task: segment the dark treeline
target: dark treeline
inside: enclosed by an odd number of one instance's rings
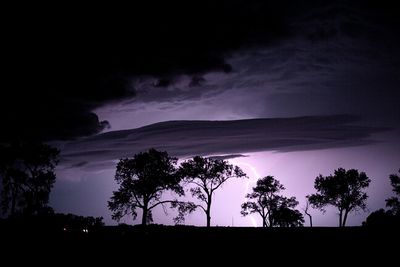
[[[64,231],[88,231],[89,228],[99,227],[104,225],[102,217],[80,216],[72,214],[65,214],[55,213],[52,208],[48,205],[50,192],[56,180],[55,168],[58,163],[59,150],[48,145],[36,142],[18,142],[5,146],[0,146],[0,198],[1,214],[9,219],[1,221],[2,225],[7,225],[20,226],[24,228],[62,229]]]
[[[141,214],[141,224],[146,225],[153,222],[152,210],[160,205],[166,210],[167,206],[178,211],[174,220],[176,224],[183,224],[187,215],[197,210],[204,212],[207,227],[211,226],[213,196],[231,179],[244,179],[248,178],[240,168],[220,159],[196,156],[177,165],[177,158],[171,157],[167,152],[151,149],[121,160],[117,164],[115,179],[119,187],[108,202],[108,206],[112,213],[112,218],[118,221],[125,216],[130,215],[136,220],[139,210]],[[55,168],[58,162],[58,150],[46,144],[36,143],[17,143],[0,147],[1,211],[3,218],[8,218],[8,222],[17,223],[24,221],[33,224],[46,224],[45,220],[62,230],[81,229],[103,226],[102,218],[86,217],[69,214],[56,214],[48,204],[49,196],[56,179]],[[306,206],[303,210],[312,227],[312,217],[309,211],[310,207],[326,212],[327,205],[338,209],[338,227],[345,227],[350,212],[367,211],[366,203],[368,196],[366,192],[371,180],[366,174],[355,169],[338,168],[332,175],[316,177],[314,185],[316,192],[306,196]],[[300,227],[305,223],[303,214],[296,208],[300,202],[294,197],[286,197],[281,193],[285,188],[274,176],[266,176],[259,179],[250,193],[246,195],[247,200],[241,206],[241,215],[257,214],[261,217],[263,227]],[[392,174],[389,178],[395,196],[386,199],[387,210],[382,209],[371,213],[362,225],[369,226],[398,226],[400,214],[400,178],[398,174]],[[175,197],[167,199],[163,196],[166,191],[174,193]],[[192,201],[182,200],[187,193],[191,195]]]
[[[45,214],[43,213],[38,215],[24,216],[15,216],[4,220],[0,220],[2,226],[6,227],[26,229],[27,231],[32,230],[54,231],[73,232],[79,232],[86,233],[104,226],[103,217],[83,216],[73,214],[69,213],[67,214],[50,212]]]

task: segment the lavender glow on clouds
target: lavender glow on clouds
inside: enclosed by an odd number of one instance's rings
[[[0,114],[4,127],[0,134],[0,142],[7,142],[15,136],[45,140],[61,149],[61,160],[57,170],[57,181],[51,195],[51,204],[57,211],[104,217],[107,224],[113,224],[106,203],[116,186],[113,179],[118,159],[153,147],[167,151],[183,160],[195,155],[221,157],[241,167],[251,178],[246,181],[229,181],[215,197],[212,218],[213,225],[261,225],[257,218],[240,216],[240,207],[245,195],[258,177],[273,175],[287,188],[286,193],[297,197],[302,208],[305,195],[313,192],[313,181],[318,174],[329,175],[338,167],[355,168],[366,172],[372,180],[368,193],[368,206],[370,211],[383,207],[385,198],[391,194],[388,176],[400,168],[400,58],[399,17],[396,8],[387,1],[331,1],[299,1],[295,7],[290,1],[233,1],[215,5],[201,1],[193,6],[181,8],[192,12],[179,12],[181,6],[171,3],[155,7],[137,6],[141,13],[154,15],[153,23],[143,23],[143,17],[118,16],[121,21],[93,24],[99,20],[76,16],[75,23],[65,23],[62,14],[48,20],[45,14],[32,18],[22,12],[19,27],[22,33],[7,40],[11,51],[5,59],[11,86],[1,92]],[[313,210],[315,225],[336,225],[335,210],[329,210],[325,215]],[[153,216],[156,223],[172,224],[172,214],[166,216],[160,208]],[[351,214],[349,225],[359,225],[369,212]],[[196,213],[187,218],[187,224],[204,225],[203,215]],[[192,31],[184,30],[170,18],[182,16]]]

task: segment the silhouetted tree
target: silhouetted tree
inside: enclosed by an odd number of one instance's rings
[[[324,206],[331,205],[335,207],[339,210],[339,227],[344,227],[349,213],[358,209],[365,210],[366,206],[367,195],[363,190],[368,187],[371,181],[364,172],[358,172],[358,170],[353,169],[347,170],[340,168],[334,171],[334,175],[325,176],[319,175],[315,180],[314,186],[318,193],[307,196],[312,206],[319,209],[324,212],[325,212]]]
[[[180,176],[188,183],[195,186],[189,189],[192,195],[205,204],[205,206],[201,205],[196,205],[194,206],[201,209],[205,212],[207,220],[207,227],[210,227],[211,219],[211,211],[212,197],[215,191],[223,185],[228,180],[232,178],[239,178],[246,177],[245,173],[238,167],[234,166],[223,160],[202,157],[200,156],[193,157],[194,158],[182,163],[180,169]],[[192,207],[189,209],[193,210],[193,205]]]
[[[186,215],[191,213],[196,210],[198,205],[192,202],[188,202],[180,201],[176,200],[171,203],[171,208],[177,208],[178,210],[178,215],[173,219],[176,225],[177,224],[181,224],[185,221],[185,217]]]
[[[27,215],[37,214],[46,209],[48,204],[50,191],[56,181],[55,168],[58,162],[59,150],[46,144],[36,143],[18,143],[0,148],[0,173],[2,184],[1,205],[3,213],[13,216],[17,213]]]
[[[378,210],[373,212],[365,219],[367,220],[362,223],[363,226],[372,227],[399,227],[400,225],[400,214],[393,214],[392,210],[386,211],[384,209],[380,209]]]
[[[400,199],[399,201],[400,193],[400,176],[396,174],[393,174],[389,176],[390,180],[390,181],[393,188],[393,192],[399,197],[393,197],[386,199],[386,205],[394,215],[400,215]],[[399,172],[400,174],[400,169]]]
[[[278,226],[282,227],[293,226],[302,226],[304,222],[303,216],[299,211],[294,209],[299,204],[295,197],[287,198],[278,194],[285,189],[283,185],[272,176],[267,176],[257,181],[257,185],[253,188],[253,192],[245,196],[252,201],[244,202],[241,207],[242,209],[241,214],[244,216],[251,214],[257,213],[262,217],[263,227],[269,227]]]
[[[386,206],[389,210],[380,209],[371,213],[366,219],[367,220],[363,222],[363,226],[374,227],[400,227],[400,202],[398,197],[393,197],[386,199]],[[400,196],[400,176],[396,174],[389,175],[390,182],[393,188],[393,192],[398,196]]]
[[[300,211],[294,208],[299,204],[295,197],[288,198],[280,196],[280,199],[272,211],[273,225],[281,227],[298,227],[303,226],[304,222],[304,218]]]
[[[162,194],[165,190],[170,190],[180,195],[184,195],[183,188],[179,185],[180,180],[176,173],[176,165],[177,159],[169,156],[167,152],[158,151],[154,149],[151,149],[146,152],[139,153],[130,158],[121,159],[118,164],[115,176],[115,180],[119,185],[118,191],[114,191],[110,201],[108,203],[109,208],[113,213],[112,218],[119,221],[124,215],[131,214],[136,220],[138,208],[142,210],[142,225],[146,225],[148,222],[152,222],[152,215],[151,210],[159,205],[174,202],[171,200],[161,200]]]
[[[76,215],[72,214],[65,214],[60,213],[53,215],[56,219],[58,224],[62,225],[66,230],[70,230],[75,229],[73,230],[88,228],[98,228],[104,226],[103,217],[83,216]]]
[[[312,219],[312,215],[308,212],[310,205],[309,200],[307,195],[306,200],[306,205],[304,209],[303,209],[305,214],[309,217],[310,228],[311,227],[313,227]]]

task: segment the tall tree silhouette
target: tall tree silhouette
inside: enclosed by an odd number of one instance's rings
[[[339,227],[345,227],[348,215],[352,211],[358,210],[360,209],[366,211],[366,201],[368,197],[366,193],[363,190],[368,187],[371,181],[364,172],[360,172],[355,169],[346,170],[342,168],[340,168],[334,171],[334,175],[324,176],[320,175],[315,179],[314,188],[319,192],[308,196],[310,203],[313,207],[319,209],[324,212],[327,205],[331,205],[337,208],[339,212]]]
[[[272,176],[267,176],[257,181],[257,185],[253,188],[253,192],[245,196],[250,200],[242,204],[241,214],[245,216],[256,213],[260,215],[263,223],[263,227],[271,227],[278,226],[282,227],[293,226],[302,226],[304,222],[303,216],[298,210],[294,209],[298,204],[298,202],[295,197],[288,198],[278,194],[285,189],[281,183]]]
[[[210,227],[211,223],[211,215],[212,197],[216,190],[222,186],[226,181],[232,178],[241,178],[246,177],[245,173],[238,167],[230,164],[226,161],[217,159],[207,158],[199,156],[194,157],[194,158],[182,163],[179,171],[182,178],[189,184],[195,185],[190,189],[191,195],[205,204],[205,206],[198,204],[195,206],[205,212],[207,221],[207,227]]]
[[[400,176],[397,174],[391,174],[389,178],[392,186],[393,188],[393,192],[395,193],[397,197],[393,197],[386,199],[386,205],[394,215],[400,215],[400,199],[399,201],[400,193]],[[399,172],[400,174],[400,170],[399,168]]]
[[[108,201],[108,207],[113,213],[112,218],[119,221],[123,216],[131,214],[135,220],[137,216],[137,209],[142,209],[142,225],[146,225],[147,223],[152,221],[152,209],[160,205],[174,202],[171,200],[162,200],[162,193],[167,190],[174,192],[181,196],[184,195],[184,189],[179,185],[180,180],[176,173],[176,165],[177,159],[169,156],[167,152],[159,151],[151,149],[146,152],[139,153],[130,158],[121,159],[118,164],[116,170],[115,179],[119,186],[118,191],[114,191],[110,201]]]
[[[1,207],[3,213],[12,216],[17,214],[32,215],[36,214],[48,208],[49,194],[56,180],[55,169],[58,162],[59,150],[46,144],[36,143],[16,143],[9,146],[1,147],[0,152],[0,174],[2,182]]]

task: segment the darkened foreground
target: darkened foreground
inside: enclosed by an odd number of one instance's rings
[[[134,262],[143,257],[155,257],[151,260],[183,261],[187,259],[196,260],[206,259],[212,257],[234,261],[238,260],[242,261],[262,259],[264,257],[282,260],[299,261],[314,261],[321,257],[327,262],[345,257],[357,260],[366,261],[373,258],[382,261],[389,261],[390,257],[398,250],[398,243],[400,236],[399,228],[380,228],[358,227],[336,228],[314,227],[286,228],[214,227],[170,226],[150,225],[146,227],[136,226],[109,226],[95,227],[85,231],[77,229],[48,229],[18,225],[8,225],[3,221],[0,229],[3,243],[7,245],[5,255],[12,253],[23,256],[27,253],[37,254],[39,259],[47,254],[55,255],[69,259],[82,256],[98,260],[103,257],[110,259],[122,260],[127,257]]]

